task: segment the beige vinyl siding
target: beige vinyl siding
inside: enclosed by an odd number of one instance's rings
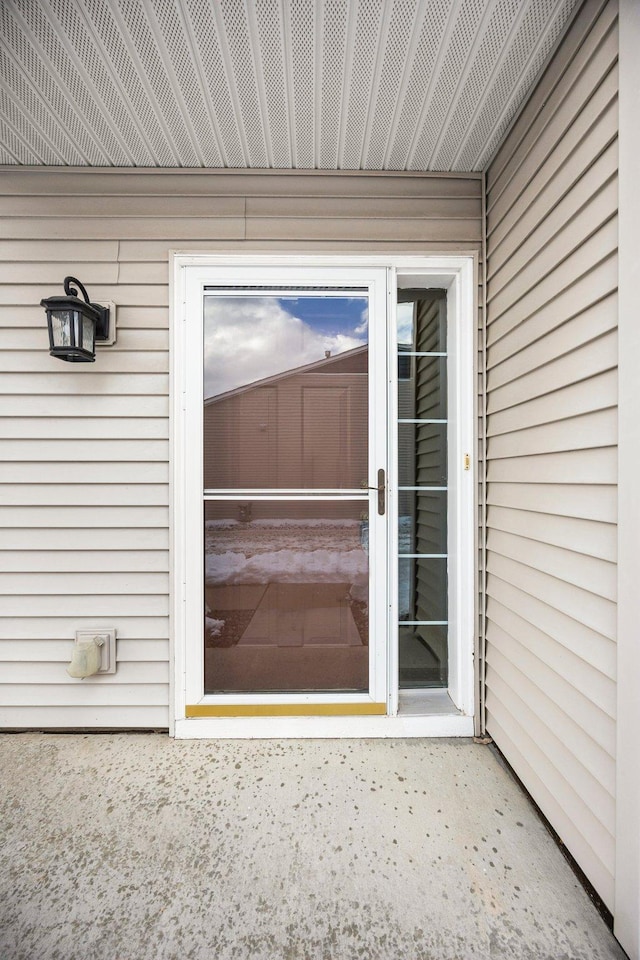
[[[609,908],[613,907],[614,882],[615,777],[617,377],[617,3],[587,0],[487,173],[487,519],[486,700],[487,729]]]
[[[482,179],[479,175],[346,174],[215,171],[13,168],[0,169],[0,214],[4,222],[0,245],[0,467],[2,543],[0,585],[3,595],[0,623],[0,724],[11,727],[167,727],[169,717],[169,355],[169,250],[370,252],[377,253],[480,251],[482,232]],[[40,299],[61,291],[64,275],[78,276],[94,301],[116,301],[119,333],[116,347],[100,350],[95,364],[64,364],[50,357]],[[118,667],[116,675],[84,681],[72,681],[65,672],[76,628],[114,625],[118,632]]]

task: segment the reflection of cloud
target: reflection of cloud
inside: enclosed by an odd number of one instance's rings
[[[414,311],[414,302],[397,303],[397,335],[398,343],[405,345],[413,345]]]
[[[361,317],[361,321],[359,325],[354,328],[354,333],[359,335],[364,334],[368,332],[368,305],[362,310]]]
[[[228,297],[205,297],[204,376],[204,394],[206,398],[324,358],[327,350],[335,355],[363,345],[365,340],[339,333],[323,333],[286,310],[277,298],[248,296]]]

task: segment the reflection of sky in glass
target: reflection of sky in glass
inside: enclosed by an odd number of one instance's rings
[[[289,370],[325,359],[327,351],[333,356],[367,344],[368,302],[365,296],[251,296],[246,294],[237,296],[205,295],[204,318],[204,397],[208,398]]]
[[[397,332],[398,344],[413,346],[414,340],[414,310],[415,304],[411,302],[397,304]]]

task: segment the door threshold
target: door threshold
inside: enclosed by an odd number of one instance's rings
[[[446,690],[405,691],[401,697],[398,714],[394,716],[321,716],[221,717],[193,717],[175,720],[173,735],[178,739],[213,738],[226,739],[351,738],[472,737],[474,732],[474,717],[465,715],[455,707]]]
[[[461,712],[455,705],[446,688],[422,688],[420,689],[410,689],[402,690],[399,695],[398,716],[404,717],[415,716],[427,717],[432,716],[462,716]]]

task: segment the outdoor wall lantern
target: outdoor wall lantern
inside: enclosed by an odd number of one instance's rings
[[[95,341],[111,341],[109,329],[110,314],[109,307],[90,302],[85,288],[82,283],[73,277],[67,276],[64,280],[65,296],[56,296],[41,300],[41,304],[46,310],[51,355],[67,362],[93,362],[95,358]],[[71,284],[76,284],[85,299],[79,299],[78,290]]]

